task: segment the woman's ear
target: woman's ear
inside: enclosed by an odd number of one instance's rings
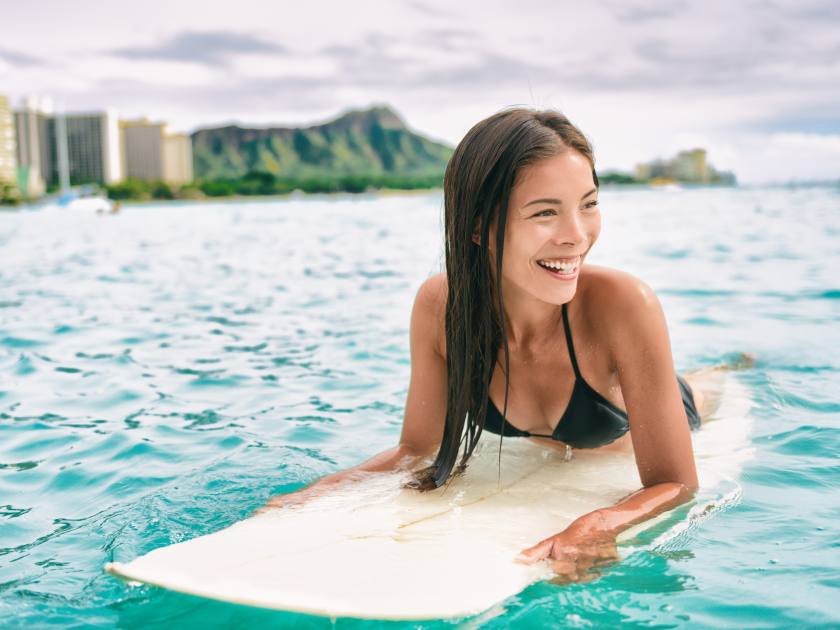
[[[481,246],[480,231],[480,220],[476,220],[473,232],[471,236],[471,240],[477,245]]]

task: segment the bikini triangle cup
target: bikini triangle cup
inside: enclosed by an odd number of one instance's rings
[[[602,395],[588,384],[581,374],[575,353],[566,304],[561,307],[567,348],[575,376],[575,381],[568,404],[552,434],[537,434],[518,429],[507,421],[489,397],[484,429],[499,435],[503,430],[505,436],[520,437],[543,437],[563,442],[568,446],[579,448],[594,448],[608,444],[625,434],[630,429],[627,413]],[[684,379],[677,374],[677,378],[690,427],[694,429],[700,426],[700,419],[696,409],[690,387]]]

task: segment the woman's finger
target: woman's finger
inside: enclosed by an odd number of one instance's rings
[[[515,560],[520,563],[525,564],[531,564],[544,559],[547,558],[551,551],[552,543],[552,539],[547,539],[530,548],[523,550]]]
[[[594,581],[601,577],[603,573],[599,570],[591,566],[587,571],[578,572],[578,576],[577,583],[586,583]]]

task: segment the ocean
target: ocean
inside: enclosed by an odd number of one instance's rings
[[[442,193],[372,194],[127,205],[116,216],[45,209],[0,212],[0,620],[8,628],[279,627],[548,627],[741,628],[840,627],[840,358],[840,187],[802,187],[606,189],[601,193],[602,234],[588,261],[624,269],[642,278],[657,291],[667,316],[676,368],[684,371],[729,360],[741,351],[756,355],[756,365],[737,376],[751,390],[755,457],[743,467],[740,500],[668,543],[613,566],[594,582],[571,586],[537,583],[503,604],[503,613],[490,619],[405,623],[337,619],[241,607],[119,582],[101,570],[105,561],[127,561],[158,547],[222,529],[252,513],[268,496],[293,490],[325,474],[352,466],[397,443],[409,376],[408,325],[414,294],[423,279],[442,269]]]

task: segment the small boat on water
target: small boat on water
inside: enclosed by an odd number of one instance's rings
[[[100,194],[82,195],[67,193],[59,197],[56,204],[59,208],[64,210],[75,211],[99,213],[111,213],[115,211],[115,202]]]

